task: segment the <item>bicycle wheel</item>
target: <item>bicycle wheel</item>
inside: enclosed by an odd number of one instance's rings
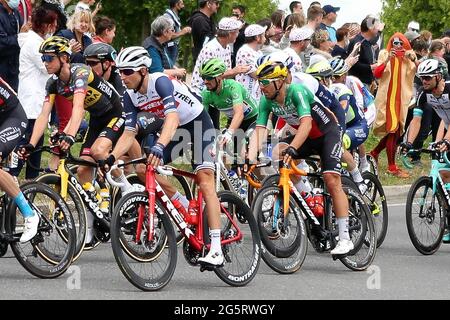
[[[158,198],[155,203],[154,230],[154,238],[151,242],[147,238],[148,232],[147,228],[149,203],[148,195],[143,192],[132,192],[121,198],[115,208],[111,223],[111,243],[115,259],[121,271],[130,283],[136,287],[144,291],[154,291],[159,290],[168,284],[173,275],[176,267],[177,257],[177,247],[175,235],[171,221],[167,212]],[[136,239],[136,230],[138,226],[137,211],[144,210],[145,216],[140,239]]]
[[[69,209],[72,214],[74,220],[76,233],[76,240],[75,251],[73,259],[75,261],[78,259],[83,251],[85,244],[85,240],[87,229],[87,215],[92,213],[87,212],[81,196],[72,183],[68,182],[68,186],[67,195],[66,199],[64,199]],[[45,174],[38,177],[36,181],[44,184],[51,187],[56,193],[60,194],[61,190],[61,177],[57,174]],[[76,170],[73,166],[71,169]]]
[[[379,248],[383,242],[386,236],[388,227],[388,207],[387,202],[383,188],[380,181],[373,173],[369,172],[363,172],[362,175],[364,182],[368,188],[368,189],[363,196],[366,201],[373,216],[375,226],[377,233],[377,248]]]
[[[441,244],[445,227],[445,212],[447,209],[447,203],[440,189],[433,195],[433,185],[431,177],[423,176],[418,179],[412,186],[408,194],[406,205],[406,221],[408,233],[412,243],[419,252],[425,255],[430,255],[435,253],[439,248]]]
[[[366,156],[368,162],[370,166],[370,172],[374,174],[374,175],[378,177],[378,165],[375,159],[372,155],[368,154]]]
[[[223,267],[214,269],[214,271],[219,278],[226,283],[232,286],[244,286],[251,282],[257,273],[259,267],[261,251],[259,234],[256,222],[248,206],[236,195],[229,191],[222,191],[217,194],[221,205],[222,215],[227,217],[230,221],[226,229],[222,228],[221,236],[223,241],[233,238],[237,235],[242,234],[241,240],[233,241],[227,244],[222,244],[222,249],[225,261]],[[206,212],[204,212],[204,217],[206,221]]]
[[[31,241],[25,243],[15,242],[11,242],[11,248],[19,263],[28,271],[32,274],[40,278],[55,278],[63,274],[71,264],[75,250],[76,240],[76,234],[74,221],[70,212],[64,201],[52,188],[37,182],[33,182],[21,186],[21,190],[34,210],[40,217],[40,221],[37,234]],[[7,224],[7,232],[18,237],[22,233],[23,229],[24,220],[22,215],[15,204],[12,202],[9,212],[10,223]]]
[[[298,250],[300,246],[306,245],[307,239],[304,222],[301,216],[300,209],[291,194],[289,201],[289,213],[285,215],[283,211],[283,195],[282,191],[279,187],[271,185],[264,185],[255,198],[253,209],[258,224],[262,242],[266,249],[273,255],[278,258],[289,258]]]
[[[349,230],[350,238],[354,245],[354,249],[346,256],[340,258],[340,261],[348,268],[355,271],[362,271],[367,269],[371,264],[375,257],[377,245],[377,236],[372,215],[367,205],[362,197],[356,184],[348,178],[343,177],[342,182],[344,191],[347,196],[349,205]],[[332,228],[337,230],[337,223],[333,212],[331,216],[332,220]]]

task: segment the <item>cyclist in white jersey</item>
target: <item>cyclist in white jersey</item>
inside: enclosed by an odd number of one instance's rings
[[[198,179],[198,183],[205,199],[211,239],[211,249],[205,257],[199,258],[199,262],[216,266],[221,266],[224,260],[221,247],[220,204],[215,190],[214,171],[214,160],[210,152],[215,140],[215,131],[211,119],[198,98],[192,93],[186,85],[161,73],[149,74],[148,68],[151,64],[151,60],[146,49],[139,47],[130,47],[122,50],[115,61],[127,90],[124,96],[124,107],[126,115],[124,132],[110,156],[105,160],[105,164],[110,165],[127,152],[133,143],[137,132],[137,116],[139,112],[146,111],[165,120],[159,137],[147,140],[147,147],[151,148],[147,163],[156,168],[162,162],[167,164],[181,155],[181,151],[187,150],[189,141],[194,141],[193,166]],[[163,179],[157,176],[158,181],[168,196],[173,199],[178,195],[176,189]],[[176,133],[181,133],[181,143],[174,137]],[[173,151],[176,146],[178,152]]]

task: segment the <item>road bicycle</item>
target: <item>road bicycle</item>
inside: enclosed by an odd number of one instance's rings
[[[5,254],[9,245],[20,264],[29,272],[38,278],[55,278],[63,274],[71,264],[75,249],[76,235],[74,222],[71,214],[63,199],[49,187],[41,183],[29,182],[19,187],[35,212],[40,218],[37,234],[28,242],[21,244],[19,240],[24,230],[24,218],[13,201],[3,191],[0,196],[0,257]],[[8,171],[4,166],[1,170]]]
[[[209,241],[206,209],[204,208],[201,190],[197,192],[196,206],[198,211],[198,223],[188,224],[186,217],[170,200],[155,179],[156,170],[159,174],[168,176],[179,175],[196,181],[196,174],[170,167],[160,167],[156,168],[146,165],[146,192],[133,192],[122,197],[115,208],[111,223],[111,242],[115,258],[124,276],[136,287],[145,291],[152,291],[159,290],[167,285],[172,277],[176,267],[177,256],[176,239],[171,218],[184,236],[183,254],[187,262],[194,267],[199,265],[198,258],[206,255],[209,248]],[[222,220],[221,242],[225,260],[224,265],[220,267],[210,267],[206,265],[200,265],[200,271],[213,270],[219,278],[231,286],[245,286],[256,276],[260,261],[260,240],[257,225],[248,207],[234,194],[228,191],[222,191],[218,193],[222,217],[227,217],[226,221]],[[147,163],[144,157],[122,165],[142,163]]]
[[[297,168],[294,162],[290,162],[290,169],[287,164],[282,163],[279,175],[275,175],[266,179],[263,186],[258,192],[255,198],[252,210],[257,217],[262,242],[269,252],[279,258],[289,258],[295,253],[298,257],[298,263],[292,271],[298,271],[306,255],[308,239],[317,252],[329,252],[336,246],[338,233],[336,218],[332,208],[332,201],[324,183],[322,173],[307,173]],[[333,256],[334,260],[338,259],[347,267],[356,271],[365,270],[371,265],[376,253],[376,232],[372,216],[354,181],[342,176],[342,186],[348,199],[349,207],[349,232],[355,248],[345,256]],[[316,217],[292,183],[290,175],[306,176],[317,181],[321,187],[324,200],[324,216]]]
[[[432,163],[429,175],[418,178],[412,185],[407,196],[406,209],[406,222],[409,236],[414,247],[421,253],[425,255],[430,255],[435,253],[441,245],[444,232],[448,225],[450,202],[450,195],[440,174],[443,171],[449,171],[450,163],[446,152],[441,152],[436,149],[436,143],[431,143],[427,149],[415,150],[411,150],[405,155],[401,157],[405,167],[409,168],[413,167],[407,157],[415,152],[430,154],[432,158]]]

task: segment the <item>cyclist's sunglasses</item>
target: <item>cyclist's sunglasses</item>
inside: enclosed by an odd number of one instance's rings
[[[128,68],[126,69],[119,69],[119,73],[125,75],[125,76],[129,76],[142,69],[140,68]]]
[[[280,80],[278,79],[265,79],[263,80],[258,80],[259,84],[264,87],[268,86],[271,83],[277,80]]]
[[[42,62],[46,63],[45,62],[49,63],[53,61],[57,56],[55,55],[47,55],[45,54],[41,56],[41,57]]]
[[[99,60],[86,60],[86,65],[93,67],[99,64],[100,63],[102,62]]]
[[[216,79],[216,77],[204,76],[202,76],[203,81],[204,80],[211,81],[215,79]]]
[[[433,76],[420,76],[420,78],[421,80],[430,81],[435,77]]]

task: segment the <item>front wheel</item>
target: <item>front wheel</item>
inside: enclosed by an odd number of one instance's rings
[[[440,247],[444,232],[445,226],[445,210],[447,206],[445,198],[441,191],[433,192],[433,186],[431,177],[423,176],[418,179],[412,186],[408,194],[406,205],[406,223],[409,236],[415,248],[421,253],[425,255],[430,255],[435,253]]]
[[[175,233],[170,219],[166,210],[158,199],[156,199],[154,221],[154,235],[152,241],[148,240],[149,201],[147,192],[133,192],[122,197],[115,207],[111,223],[111,242],[114,255],[120,269],[129,282],[138,288],[144,291],[156,291],[161,289],[167,285],[173,276],[176,267],[177,257],[177,246]],[[145,215],[141,226],[138,225],[138,215],[139,211]],[[136,238],[138,226],[142,228],[139,238]]]

